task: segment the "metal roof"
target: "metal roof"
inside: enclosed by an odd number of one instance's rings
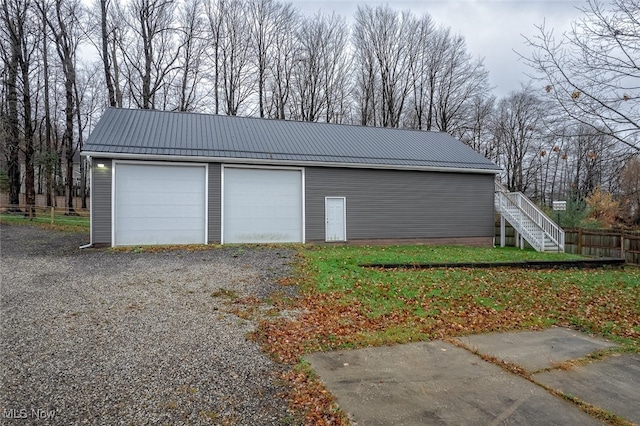
[[[461,169],[478,172],[497,173],[501,168],[447,133],[438,132],[305,122],[190,113],[108,108],[83,146],[83,155],[103,155],[115,158],[148,158],[179,157],[184,160],[238,161],[283,164],[320,164],[357,167],[432,169]]]

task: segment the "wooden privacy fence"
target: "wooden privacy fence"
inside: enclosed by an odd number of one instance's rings
[[[624,258],[628,264],[640,265],[640,231],[633,231],[618,229],[597,229],[575,228],[565,228],[565,252],[569,253],[595,257]],[[506,245],[511,246],[515,246],[515,230],[507,223],[506,232]],[[496,225],[496,241],[499,242],[500,234],[500,228],[498,222]],[[525,247],[529,247],[527,243]]]
[[[624,258],[628,264],[640,265],[640,231],[631,231],[619,229],[595,229],[574,228],[570,229],[565,229],[565,252],[596,257]]]

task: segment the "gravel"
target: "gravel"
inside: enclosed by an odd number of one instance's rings
[[[85,235],[53,232],[31,227],[1,225],[0,352],[0,422],[25,424],[44,419],[50,424],[195,424],[280,425],[295,422],[285,400],[278,396],[283,389],[277,378],[284,368],[261,353],[257,345],[245,337],[256,325],[229,313],[231,298],[251,296],[264,300],[275,292],[296,291],[291,287],[281,287],[274,281],[288,273],[293,251],[283,248],[226,247],[200,251],[178,250],[156,253],[115,252],[107,249],[77,249],[88,241]]]

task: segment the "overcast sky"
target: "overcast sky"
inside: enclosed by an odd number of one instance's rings
[[[388,4],[393,8],[399,10],[411,10],[416,16],[428,12],[437,23],[451,28],[454,33],[463,35],[466,40],[469,52],[476,57],[484,58],[484,63],[489,72],[489,77],[495,96],[503,96],[520,87],[520,83],[529,80],[524,74],[528,69],[519,59],[514,50],[526,55],[528,51],[524,43],[523,35],[532,36],[537,32],[535,26],[545,22],[548,28],[553,28],[557,36],[568,30],[571,22],[582,16],[576,8],[586,4],[586,0],[427,0],[402,1],[340,0],[289,0],[304,13],[311,15],[320,10],[331,13],[335,11],[350,21],[358,5],[367,4],[374,6],[381,4]]]

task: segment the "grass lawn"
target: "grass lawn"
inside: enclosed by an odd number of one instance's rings
[[[340,262],[347,262],[357,264],[394,264],[403,263],[408,264],[458,262],[504,262],[528,260],[563,260],[584,258],[581,256],[562,253],[541,253],[531,250],[524,251],[514,247],[496,248],[449,246],[421,246],[384,246],[378,247],[364,246],[329,246],[317,247],[309,252],[309,257],[317,261],[326,261],[323,263]]]
[[[39,212],[36,216],[32,218],[27,217],[22,214],[14,214],[4,213],[0,214],[0,223],[4,223],[14,225],[28,225],[41,227],[47,229],[72,232],[88,232],[90,228],[90,221],[89,217],[85,215],[73,216],[69,216],[56,212],[54,218],[53,225],[51,222],[51,216],[49,212]]]
[[[640,268],[610,269],[529,270],[508,268],[471,269],[384,270],[360,267],[361,263],[388,263],[539,260],[577,258],[571,255],[504,248],[476,248],[420,246],[386,247],[321,247],[301,248],[298,275],[292,280],[301,287],[302,296],[296,301],[281,301],[283,307],[300,309],[303,313],[294,320],[263,321],[258,337],[269,351],[284,362],[295,362],[301,354],[313,351],[399,343],[494,331],[537,329],[557,325],[570,326],[609,338],[623,344],[625,350],[640,352]]]
[[[386,269],[361,267],[360,264],[384,264],[505,261],[575,259],[579,256],[546,253],[510,248],[478,248],[415,246],[379,247],[320,246],[300,248],[298,270],[289,284],[298,284],[302,295],[295,300],[283,299],[274,301],[280,308],[300,312],[297,316],[262,320],[254,336],[266,351],[282,362],[295,364],[293,369],[282,376],[290,390],[287,396],[293,409],[303,413],[306,424],[349,424],[347,417],[338,407],[334,399],[300,356],[308,352],[446,338],[467,334],[497,331],[541,329],[554,325],[564,325],[600,335],[622,344],[621,351],[640,352],[640,268],[600,269],[535,270],[507,268],[471,269],[438,268],[428,269]]]

